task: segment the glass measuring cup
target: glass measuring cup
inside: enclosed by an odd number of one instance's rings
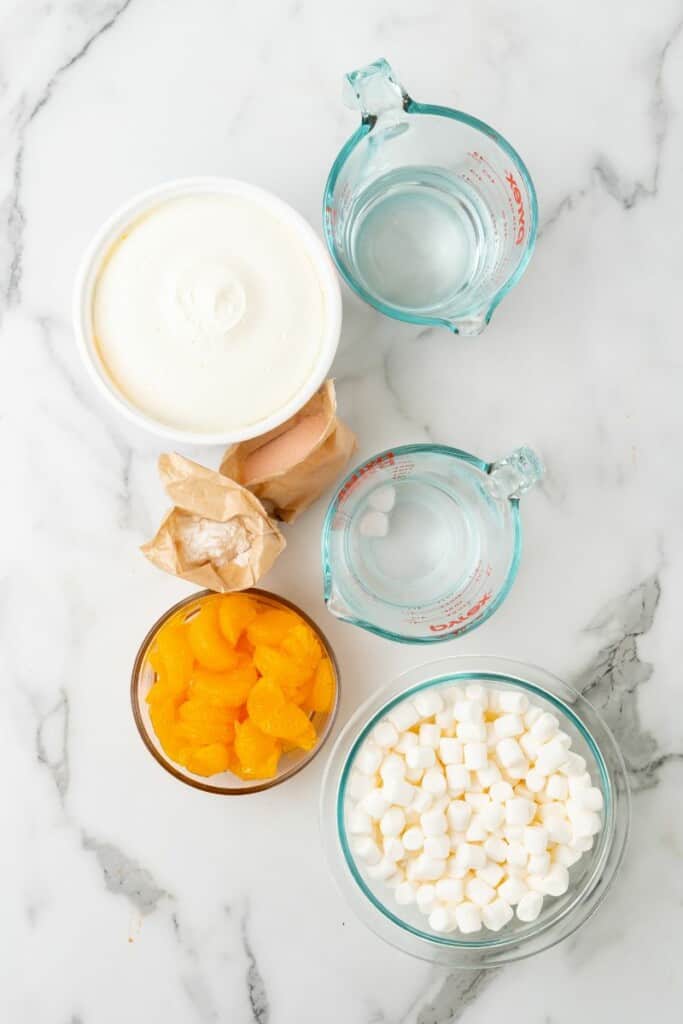
[[[461,450],[441,445],[409,445],[382,452],[355,469],[340,486],[327,511],[321,538],[325,603],[334,615],[386,638],[405,642],[430,643],[451,639],[470,631],[491,616],[508,594],[517,572],[521,549],[519,497],[544,474],[541,458],[528,447],[519,448],[502,460],[490,464]]]
[[[486,123],[449,107],[417,103],[407,94],[385,59],[346,75],[347,104],[361,110],[361,125],[338,154],[327,181],[324,199],[324,226],[327,243],[340,273],[352,289],[381,312],[401,320],[428,325],[441,325],[463,335],[477,335],[484,329],[499,302],[521,276],[531,257],[536,237],[538,215],[535,190],[524,163],[508,142]]]

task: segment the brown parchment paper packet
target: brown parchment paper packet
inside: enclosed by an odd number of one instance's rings
[[[350,428],[336,418],[336,399],[334,382],[328,379],[302,409],[282,425],[259,437],[232,446],[225,452],[219,471],[246,487],[262,501],[271,515],[286,522],[292,522],[336,480],[357,446],[356,438]]]
[[[140,549],[154,565],[171,574],[218,592],[230,592],[252,586],[267,572],[287,543],[275,523],[270,520],[258,498],[233,480],[215,471],[203,467],[176,453],[160,455],[158,466],[161,481],[174,506],[164,519],[155,537]]]

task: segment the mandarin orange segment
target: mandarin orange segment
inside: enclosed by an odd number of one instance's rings
[[[295,687],[301,684],[304,680],[300,666],[287,654],[274,647],[263,645],[257,645],[254,650],[253,659],[255,666],[262,675],[267,677],[282,688]]]
[[[178,697],[183,696],[186,690],[188,678],[192,669],[194,658],[187,636],[183,627],[176,623],[167,623],[159,632],[150,652],[149,658],[151,663],[158,675],[173,694]]]
[[[231,760],[228,746],[221,743],[214,743],[190,749],[187,753],[185,765],[189,770],[195,774],[203,776],[210,776],[228,770]]]
[[[204,745],[216,742],[229,743],[233,740],[235,715],[233,709],[213,706],[203,701],[192,698],[180,705],[177,712],[178,720],[176,731],[178,738],[184,740],[193,745]]]
[[[225,638],[220,630],[218,622],[218,611],[215,601],[209,601],[201,606],[199,613],[188,623],[188,636],[190,647],[196,659],[203,667],[216,671],[224,671],[234,668],[238,664],[239,656]]]
[[[250,694],[247,703],[249,718],[266,734],[295,743],[309,750],[315,743],[317,736],[314,728],[305,713],[293,703],[287,700],[279,687],[270,680],[263,678],[255,685]]]
[[[228,672],[213,672],[198,666],[193,672],[191,686],[191,694],[193,699],[199,699],[207,703],[219,706],[237,708],[244,704],[251,689],[258,679],[258,674],[255,668],[248,660]]]
[[[275,608],[268,608],[267,610],[259,614],[255,620],[251,623],[247,631],[247,637],[254,647],[264,644],[276,647],[280,645],[289,630],[296,626],[299,621],[298,617],[291,611]]]
[[[258,613],[258,603],[248,595],[240,594],[231,594],[221,597],[218,608],[218,614],[219,626],[222,633],[232,647],[236,646],[242,635],[256,617]]]
[[[299,622],[287,633],[281,644],[283,651],[290,655],[297,664],[301,666],[303,676],[308,677],[313,673],[320,662],[322,657],[322,652],[320,644],[313,631],[304,622]]]
[[[276,772],[281,750],[281,746],[277,740],[261,731],[249,718],[243,722],[236,724],[234,749],[240,764],[240,770],[244,777],[260,778],[272,777]]]
[[[319,664],[316,670],[310,695],[309,704],[312,710],[319,712],[326,712],[330,710],[334,701],[335,689],[334,674],[329,659],[325,658]]]

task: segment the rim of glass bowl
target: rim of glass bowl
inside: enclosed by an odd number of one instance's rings
[[[442,643],[459,638],[482,625],[494,614],[509,595],[518,573],[522,549],[522,533],[519,498],[509,498],[514,535],[512,554],[507,574],[498,594],[477,620],[461,627],[455,635],[449,632],[415,637],[387,630],[354,615],[343,616],[343,620],[384,638],[406,644],[424,645]],[[321,557],[323,573],[324,599],[327,606],[333,592],[333,573],[330,556],[330,536],[340,494],[349,481],[367,465],[391,453],[398,456],[411,453],[440,454],[458,458],[473,465],[485,474],[489,473],[494,463],[485,461],[465,451],[451,446],[436,444],[411,444],[389,448],[370,456],[351,470],[340,483],[328,506],[321,533]]]
[[[354,893],[366,897],[364,922],[391,944],[415,956],[464,968],[487,967],[527,957],[557,944],[586,922],[601,905],[623,859],[630,823],[630,796],[624,761],[613,735],[598,712],[578,691],[540,667],[508,659],[484,656],[450,657],[405,672],[361,705],[338,738],[327,763],[322,788],[321,809],[325,850],[343,894],[348,897],[347,884],[352,881]],[[356,754],[371,730],[394,706],[424,689],[465,680],[510,683],[552,704],[579,732],[591,752],[598,771],[605,804],[600,842],[590,876],[561,910],[538,925],[534,923],[508,936],[504,931],[486,940],[464,940],[417,929],[394,913],[375,896],[357,868],[347,840],[344,821],[346,786]],[[579,708],[588,711],[604,734],[601,747],[580,715],[567,702],[570,697]]]
[[[405,109],[407,114],[442,116],[466,125],[481,132],[493,140],[511,159],[524,183],[530,198],[529,231],[526,250],[518,266],[488,302],[484,323],[489,323],[494,312],[502,300],[518,282],[525,272],[535,249],[538,225],[538,201],[535,187],[528,168],[515,148],[495,129],[485,122],[456,108],[440,105],[419,103],[407,95]],[[458,333],[449,319],[443,317],[423,316],[399,309],[373,296],[354,276],[339,256],[336,245],[330,212],[334,206],[334,191],[340,174],[349,157],[358,144],[371,132],[375,122],[364,120],[342,146],[331,167],[323,194],[323,225],[326,244],[337,269],[344,281],[361,299],[384,315],[405,322],[429,326],[441,326]],[[460,317],[469,315],[474,311],[474,307],[459,314]]]
[[[333,668],[335,687],[334,701],[324,729],[319,735],[316,745],[287,770],[271,779],[255,780],[239,787],[217,786],[183,774],[171,759],[160,753],[151,740],[141,712],[139,696],[139,677],[148,651],[159,630],[169,619],[183,608],[210,596],[221,596],[216,592],[205,589],[176,603],[157,619],[145,636],[136,655],[131,675],[130,693],[133,716],[140,736],[147,749],[158,763],[170,774],[180,781],[198,790],[225,796],[246,795],[267,790],[293,777],[311,762],[323,747],[332,730],[338,712],[340,697],[340,676],[338,663],[332,647],[323,631],[299,606],[275,593],[259,588],[249,588],[238,593],[252,595],[288,608],[301,617],[313,630],[323,646]]]

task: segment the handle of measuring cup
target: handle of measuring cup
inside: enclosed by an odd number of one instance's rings
[[[348,73],[345,77],[345,94],[344,99],[347,106],[360,111],[364,121],[375,121],[379,115],[393,110],[398,111],[405,110],[411,101],[388,62],[384,59],[380,59],[368,65]]]
[[[545,469],[542,459],[534,450],[526,445],[516,449],[508,456],[491,464],[488,470],[490,494],[499,499],[517,499],[544,476]]]

